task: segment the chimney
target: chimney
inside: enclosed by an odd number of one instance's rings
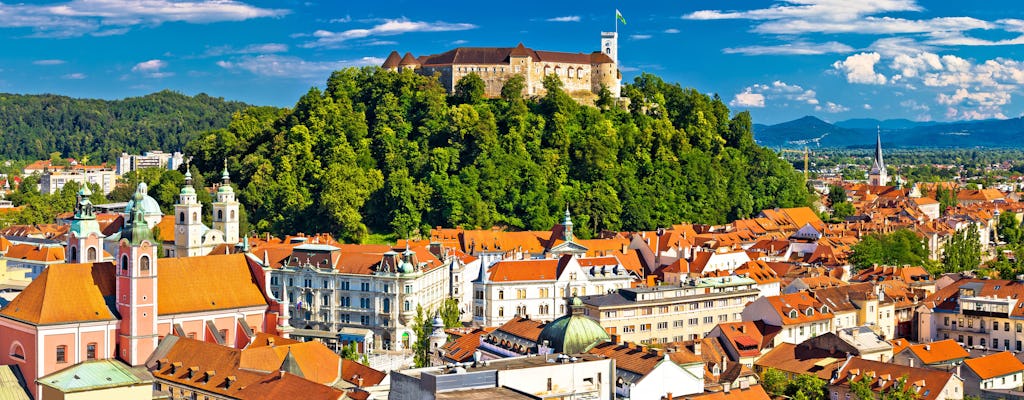
[[[215,371],[211,371],[213,370],[209,371],[206,371],[205,373],[205,377],[204,382],[208,383],[210,382],[212,377],[215,376]]]
[[[729,393],[731,389],[731,382],[724,382],[723,385],[723,392],[725,393]]]
[[[668,400],[673,400],[673,396],[671,392],[668,392],[665,398]]]
[[[913,357],[908,357],[909,364],[908,366],[912,368],[914,367],[914,361]]]
[[[610,339],[613,344],[616,345],[620,344],[620,336],[617,334],[612,334],[611,336],[610,334]]]
[[[232,375],[227,377],[226,376],[224,385],[226,389],[231,387],[231,386],[236,379],[236,376]]]
[[[364,382],[364,378],[360,377],[357,380],[357,387],[363,387]]]
[[[693,344],[693,353],[696,355],[701,355],[701,343],[699,340],[695,340]]]
[[[721,372],[724,373],[727,367],[727,364],[728,360],[727,356],[723,355],[722,357],[721,366]]]

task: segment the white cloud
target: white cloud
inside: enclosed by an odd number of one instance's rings
[[[652,35],[646,34],[632,34],[634,35],[630,35],[630,39],[637,40],[646,40],[652,38]]]
[[[375,57],[367,57],[351,60],[327,61],[309,61],[297,57],[276,55],[260,55],[258,56],[247,56],[231,61],[218,61],[216,65],[229,70],[243,70],[259,76],[280,78],[323,79],[332,72],[343,68],[350,67],[373,65],[380,65],[385,60]]]
[[[551,22],[578,22],[581,20],[580,16],[576,15],[573,15],[569,16],[565,16],[557,17],[546,19],[546,21]]]
[[[670,34],[676,34],[680,33],[680,30],[674,28],[664,29],[663,33]]]
[[[866,103],[862,105],[862,108],[865,110],[871,110],[874,108],[869,104]]]
[[[278,17],[288,14],[288,10],[259,8],[236,0],[196,0],[192,1],[148,0],[127,1],[117,0],[72,0],[67,2],[43,4],[0,4],[0,28],[31,28],[38,36],[59,37],[72,37],[87,34],[99,35],[122,34],[130,27],[141,25],[155,26],[168,22],[209,23],[227,21],[240,21],[257,18]]]
[[[341,18],[331,19],[328,21],[331,23],[347,23],[352,21],[352,17],[350,15],[346,15],[346,16]]]
[[[33,61],[34,66],[35,65],[44,66],[49,66],[65,64],[67,62],[66,61],[58,59],[42,59],[44,60],[39,60]]]
[[[822,106],[820,105],[815,107],[815,111],[823,111],[829,113],[837,113],[849,111],[849,108],[836,103],[831,102],[827,102]]]
[[[750,92],[748,87],[748,89],[741,93],[737,93],[732,101],[730,101],[729,105],[735,107],[746,107],[761,108],[765,107],[765,97],[763,94]]]
[[[917,76],[922,73],[934,70],[942,70],[943,66],[938,55],[933,53],[922,52],[914,55],[900,54],[895,56],[891,65],[891,68],[899,72],[901,78],[912,78]],[[893,79],[896,80],[895,76]]]
[[[141,62],[132,67],[131,71],[142,75],[146,77],[155,78],[163,78],[173,76],[173,73],[161,71],[168,65],[167,62],[159,59],[154,59],[142,62]]]
[[[286,44],[276,43],[264,43],[260,44],[252,44],[239,49],[236,49],[230,46],[224,46],[214,47],[207,50],[204,55],[212,57],[230,54],[266,54],[287,52],[289,48]]]
[[[730,101],[730,105],[744,107],[765,107],[767,100],[788,102],[793,101],[810,105],[818,105],[819,101],[814,90],[806,89],[798,85],[785,83],[786,82],[776,80],[770,84],[755,84],[745,88]]]
[[[797,42],[771,46],[760,45],[730,48],[723,49],[723,53],[730,54],[759,55],[816,55],[832,53],[844,53],[853,52],[853,48],[842,43],[832,41],[824,43],[817,43]]]
[[[874,84],[884,84],[888,81],[885,76],[875,71],[875,64],[879,62],[881,57],[879,53],[872,52],[870,53],[861,53],[849,56],[844,60],[833,63],[833,68],[843,73],[849,83]]]
[[[328,47],[341,45],[345,41],[376,36],[392,36],[417,32],[437,32],[460,31],[475,29],[476,25],[468,23],[460,23],[412,21],[405,19],[391,19],[367,29],[354,29],[338,32],[323,30],[317,30],[312,35],[318,39],[303,46],[308,47]]]
[[[927,52],[934,51],[934,46],[919,43],[912,38],[906,37],[890,37],[877,40],[868,46],[868,50],[876,52],[885,57],[893,57],[900,54],[914,54],[922,52]]]
[[[62,76],[63,79],[74,80],[79,80],[87,78],[87,75],[83,73],[71,73]]]

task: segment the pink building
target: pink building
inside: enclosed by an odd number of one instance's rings
[[[102,234],[92,229],[95,216],[86,194],[81,192],[69,239],[69,264],[50,265],[17,297],[0,311],[0,364],[14,364],[20,367],[28,382],[86,360],[116,358],[134,366],[143,364],[165,335],[172,334],[241,349],[259,332],[265,332],[268,306],[257,277],[246,255],[241,254],[157,259],[157,247],[140,209],[133,213],[120,233],[117,262],[96,262]],[[29,384],[34,396],[39,396],[39,385]]]

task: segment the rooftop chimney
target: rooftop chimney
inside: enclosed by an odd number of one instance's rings
[[[693,353],[696,355],[701,355],[701,343],[699,340],[695,340],[693,344]]]

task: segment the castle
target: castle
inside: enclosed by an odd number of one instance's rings
[[[602,86],[607,87],[615,98],[620,97],[621,74],[617,62],[617,32],[601,32],[601,50],[588,54],[545,51],[527,48],[522,43],[512,48],[478,47],[460,47],[438,54],[415,57],[410,52],[401,57],[397,51],[392,51],[381,67],[393,71],[410,70],[425,76],[437,75],[443,86],[451,93],[461,78],[473,72],[485,82],[485,97],[498,97],[504,84],[515,75],[523,75],[526,81],[523,96],[538,96],[546,93],[542,83],[545,76],[554,74],[560,78],[567,93],[578,100],[595,99]]]

